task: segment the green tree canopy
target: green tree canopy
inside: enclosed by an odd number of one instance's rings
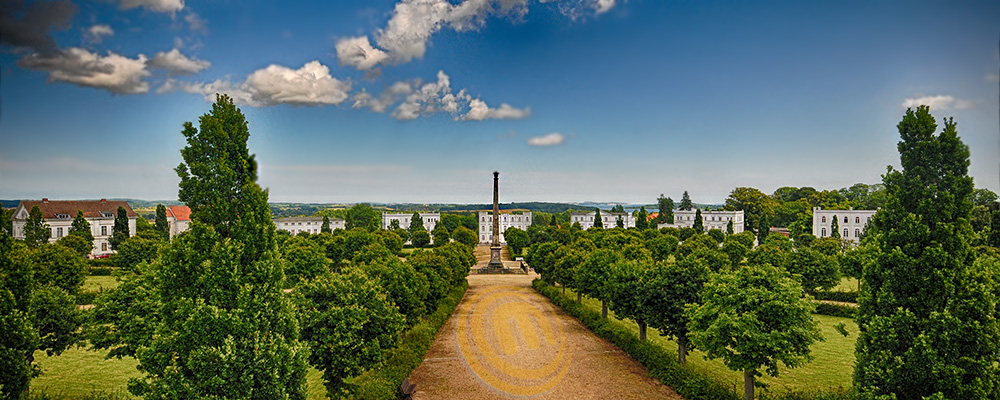
[[[330,221],[329,217],[324,215],[323,218],[320,230],[320,233],[331,233],[332,231],[330,225]]]
[[[530,244],[530,239],[527,233],[524,231],[515,227],[508,227],[503,233],[504,238],[512,255],[521,255],[522,249]]]
[[[710,271],[699,259],[692,258],[673,263],[659,263],[648,271],[640,304],[642,308],[647,314],[647,321],[650,327],[657,329],[663,336],[674,338],[678,344],[678,362],[685,364],[687,352],[692,349],[688,334],[688,319],[685,314],[685,304],[700,304],[702,287],[708,278]]]
[[[601,213],[599,208],[595,208],[595,214],[594,218],[593,227],[599,228],[603,228],[603,222],[601,217]]]
[[[70,228],[67,234],[78,236],[86,240],[92,249],[93,247],[94,237],[92,232],[90,223],[85,219],[82,210],[78,210],[78,212],[74,219]]]
[[[451,238],[448,230],[442,223],[438,223],[431,232],[433,243],[435,247],[442,246],[449,243]]]
[[[704,226],[702,214],[700,209],[696,209],[695,219],[692,227],[698,235],[699,234],[704,233]]]
[[[740,210],[744,211],[746,228],[754,232],[759,232],[760,229],[766,229],[771,226],[767,221],[774,212],[775,202],[772,198],[755,188],[745,187],[736,187],[727,198],[724,206],[724,210],[731,211],[736,211]]]
[[[673,208],[674,210],[674,202],[672,199],[661,194],[657,200],[659,213],[657,219],[657,223],[667,223],[671,224],[674,223]]]
[[[156,208],[155,215],[155,219],[154,223],[155,229],[159,234],[163,240],[169,240],[169,225],[166,216],[166,207],[162,204],[158,204]]]
[[[689,211],[693,208],[693,204],[689,195],[687,191],[684,191],[680,204],[678,207],[679,210]]]
[[[37,205],[32,207],[29,212],[29,216],[26,221],[23,230],[25,241],[30,247],[37,247],[48,242],[51,236],[51,228],[44,220],[40,209]]]
[[[470,229],[463,226],[457,227],[452,235],[455,241],[471,246],[475,246],[479,241],[478,237],[476,233]]]
[[[420,248],[425,247],[429,245],[431,241],[431,237],[429,233],[425,230],[417,230],[411,234],[411,244],[415,247]]]

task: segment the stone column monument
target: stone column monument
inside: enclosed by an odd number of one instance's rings
[[[503,262],[501,260],[501,251],[499,225],[498,187],[498,178],[499,172],[494,171],[493,209],[492,230],[491,257],[487,267],[490,268],[504,268]]]

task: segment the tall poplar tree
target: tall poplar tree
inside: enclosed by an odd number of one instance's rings
[[[970,245],[973,232],[969,221],[972,208],[973,179],[968,176],[969,148],[959,139],[953,118],[944,119],[944,129],[936,134],[937,126],[926,105],[908,110],[897,127],[902,140],[898,144],[902,171],[889,167],[883,179],[888,195],[888,202],[873,218],[866,232],[877,252],[874,262],[864,264],[862,273],[857,320],[860,332],[856,349],[855,387],[864,399],[892,395],[901,400],[926,398],[973,399],[1000,399],[1000,348],[996,293],[998,274],[995,259],[984,257],[981,262],[992,261],[989,266],[974,265],[976,256]]]
[[[166,207],[162,204],[158,204],[156,208],[155,221],[155,231],[165,240],[169,240],[169,227],[166,216]]]
[[[696,209],[695,219],[692,228],[695,229],[696,233],[704,233],[704,227],[703,218],[700,209]]]
[[[600,210],[599,208],[595,208],[595,213],[593,227],[604,228],[601,216]]]
[[[678,209],[682,210],[689,211],[693,208],[693,204],[687,191],[685,191],[682,196],[682,199]]]
[[[637,229],[646,229],[649,227],[648,218],[648,212],[643,205],[638,212],[636,216],[636,220],[635,224]]]
[[[200,116],[198,130],[188,121],[182,130],[188,145],[180,151],[184,162],[175,169],[181,178],[179,196],[192,210],[190,233],[178,237],[162,250],[158,260],[150,264],[151,285],[148,296],[157,300],[155,316],[135,316],[142,320],[155,320],[155,336],[133,344],[144,378],[130,383],[129,391],[146,398],[279,399],[305,399],[306,345],[300,341],[297,314],[281,288],[284,278],[283,265],[277,257],[275,233],[265,191],[257,185],[256,162],[247,147],[249,132],[243,115],[227,95],[219,95],[210,112]]]
[[[837,239],[841,238],[841,235],[839,231],[839,223],[838,218],[835,214],[832,219],[831,226],[831,237]]]
[[[119,245],[129,238],[130,234],[130,229],[129,229],[127,212],[124,207],[119,206],[114,221],[112,235],[109,242],[113,250],[117,250]]]
[[[329,217],[324,215],[320,229],[321,233],[331,233],[332,231],[330,227],[330,222]]]
[[[25,223],[23,230],[26,244],[31,247],[37,247],[48,242],[51,236],[51,227],[45,222],[40,208],[36,205],[29,211],[29,215]]]

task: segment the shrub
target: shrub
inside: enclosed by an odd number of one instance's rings
[[[849,318],[854,318],[857,312],[857,308],[849,306],[836,304],[822,303],[817,303],[815,313],[829,316]]]
[[[842,302],[857,303],[858,296],[858,292],[822,291],[818,291],[814,296],[816,300],[825,300]]]

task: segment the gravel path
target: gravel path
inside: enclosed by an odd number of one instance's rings
[[[647,376],[645,368],[615,346],[597,336],[531,288],[530,281],[538,275],[469,275],[469,289],[451,317],[438,333],[423,362],[410,376],[410,382],[417,384],[413,399],[500,399],[529,397],[543,399],[682,399],[674,390]],[[477,249],[477,256],[489,258],[487,249]]]

